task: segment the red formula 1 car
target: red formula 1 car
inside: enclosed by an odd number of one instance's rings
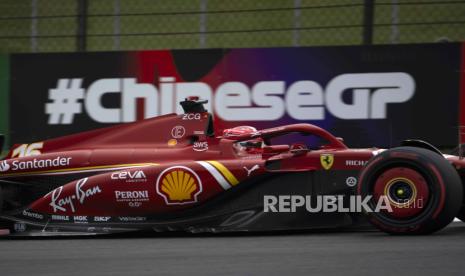
[[[4,160],[0,160],[0,217],[3,233],[14,235],[50,235],[99,234],[149,230],[160,231],[214,232],[235,231],[260,231],[347,227],[369,222],[383,231],[402,234],[421,234],[434,232],[446,226],[456,217],[462,217],[463,184],[460,176],[464,175],[465,160],[457,156],[444,155],[428,143],[416,140],[405,141],[402,147],[385,150],[375,148],[350,149],[342,141],[319,127],[308,124],[295,124],[257,131],[251,127],[240,127],[224,131],[222,136],[215,138],[212,117],[198,99],[188,99],[181,103],[186,113],[181,115],[171,114],[133,123],[81,133],[31,144],[15,145]],[[334,200],[339,200],[336,208],[321,208],[321,202],[335,205]]]

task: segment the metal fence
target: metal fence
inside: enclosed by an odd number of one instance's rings
[[[264,47],[329,45],[385,44],[465,41],[465,0],[303,0],[113,0],[1,0],[0,5],[0,52],[53,52],[158,49]]]

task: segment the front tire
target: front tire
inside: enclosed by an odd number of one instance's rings
[[[363,197],[372,196],[368,206],[375,211],[376,203],[383,197],[392,209],[367,213],[368,219],[374,226],[383,231],[392,234],[428,234],[440,230],[449,224],[459,212],[462,203],[463,191],[461,180],[456,171],[445,158],[435,152],[426,149],[413,147],[400,147],[387,150],[372,158],[360,175],[359,179],[358,194]]]

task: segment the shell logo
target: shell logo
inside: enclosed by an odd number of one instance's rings
[[[196,173],[189,168],[182,166],[173,166],[162,171],[157,180],[156,185],[156,192],[163,197],[167,205],[178,205],[189,204],[197,202],[197,197],[202,191],[202,184],[200,179]]]

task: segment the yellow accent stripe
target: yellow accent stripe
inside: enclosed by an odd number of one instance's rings
[[[217,161],[207,161],[208,163],[212,165],[223,174],[223,175],[229,182],[232,186],[234,186],[238,184],[239,182],[237,179],[224,165]]]
[[[71,168],[55,170],[38,171],[26,172],[11,173],[7,174],[1,174],[0,172],[0,177],[8,176],[12,176],[33,175],[50,173],[71,172],[77,172],[81,171],[83,172],[98,169],[107,169],[115,168],[115,169],[127,167],[141,167],[155,165],[160,165],[156,163],[140,163],[138,164],[117,164],[113,165],[97,166],[85,167],[75,168]]]

